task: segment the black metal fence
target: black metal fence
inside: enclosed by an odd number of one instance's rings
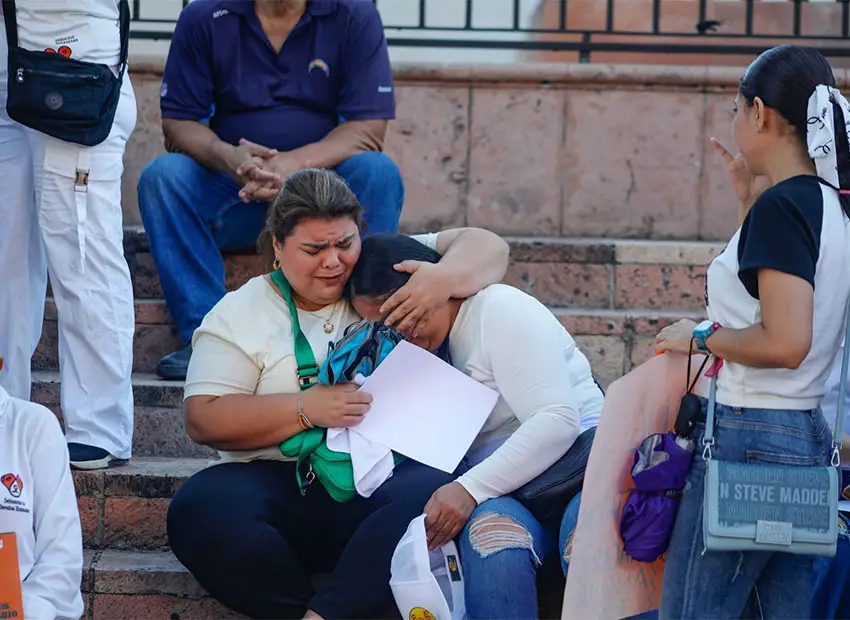
[[[531,25],[522,23],[522,0],[512,0],[512,12],[503,19],[505,26],[482,26],[475,23],[476,11],[484,11],[488,0],[454,0],[457,4],[465,3],[463,17],[457,25],[439,25],[428,23],[429,0],[409,0],[418,10],[418,19],[404,24],[394,24],[383,19],[390,46],[429,48],[466,48],[577,52],[581,62],[589,62],[593,52],[623,52],[661,54],[701,54],[756,55],[765,49],[781,42],[793,42],[817,45],[827,56],[850,57],[850,0],[837,0],[833,3],[790,0],[769,3],[775,6],[782,3],[790,18],[788,31],[760,30],[757,9],[769,4],[763,0],[726,0],[722,5],[739,9],[734,20],[717,19],[709,14],[719,5],[707,0],[693,0],[693,29],[664,29],[665,12],[671,5],[664,0],[652,0],[647,29],[640,30],[616,28],[619,0],[595,0],[599,5],[605,3],[604,18],[597,27],[571,23],[568,0],[539,0],[540,8],[546,5],[548,19]],[[149,0],[132,0],[133,39],[170,39],[174,21],[142,17],[142,8]],[[816,6],[828,8],[831,33],[804,30],[804,12]],[[381,9],[381,0],[372,0]],[[678,9],[685,3],[678,0]],[[181,0],[184,6],[190,1]]]

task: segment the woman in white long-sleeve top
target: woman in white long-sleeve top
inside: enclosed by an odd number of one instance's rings
[[[433,549],[458,536],[466,584],[466,607],[470,620],[497,618],[520,620],[538,618],[536,573],[546,555],[555,551],[562,518],[569,499],[579,490],[604,398],[592,375],[589,363],[565,328],[541,302],[513,287],[496,283],[469,297],[450,299],[407,335],[413,343],[431,351],[448,348],[452,365],[477,381],[497,391],[500,398],[465,459],[468,470],[456,480],[435,491],[425,508],[429,544]],[[404,284],[409,276],[394,269],[402,261],[416,261],[425,265],[438,261],[438,254],[421,242],[399,235],[381,234],[363,241],[360,258],[348,283],[354,309],[367,319],[382,320],[380,309],[386,298]]]
[[[78,620],[84,609],[80,588],[83,559],[81,526],[65,440],[56,417],[45,407],[11,397],[0,385],[0,532],[16,534],[23,594],[24,616],[27,620]],[[4,361],[0,357],[0,371]]]

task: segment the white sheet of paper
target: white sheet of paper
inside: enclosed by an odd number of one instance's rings
[[[498,400],[498,393],[472,379],[427,351],[404,340],[396,346],[360,388],[374,397],[371,407],[361,423],[352,429],[366,437],[414,460],[449,473],[454,471],[478,434]]]

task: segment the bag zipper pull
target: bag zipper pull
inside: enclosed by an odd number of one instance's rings
[[[24,69],[21,67],[19,67],[16,72],[16,80],[19,84],[24,82]]]

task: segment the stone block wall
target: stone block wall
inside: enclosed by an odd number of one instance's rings
[[[732,103],[742,68],[556,64],[545,63],[511,66],[396,66],[397,119],[391,123],[385,148],[402,169],[408,191],[402,227],[409,232],[463,225],[485,226],[505,235],[724,240],[735,230],[735,207],[723,162],[710,150],[709,138],[715,135],[731,147]],[[125,157],[124,204],[125,224],[139,223],[135,184],[144,165],[163,151],[158,104],[162,59],[136,59],[130,65],[139,107],[138,123]],[[838,70],[840,84],[847,84],[847,71]]]

